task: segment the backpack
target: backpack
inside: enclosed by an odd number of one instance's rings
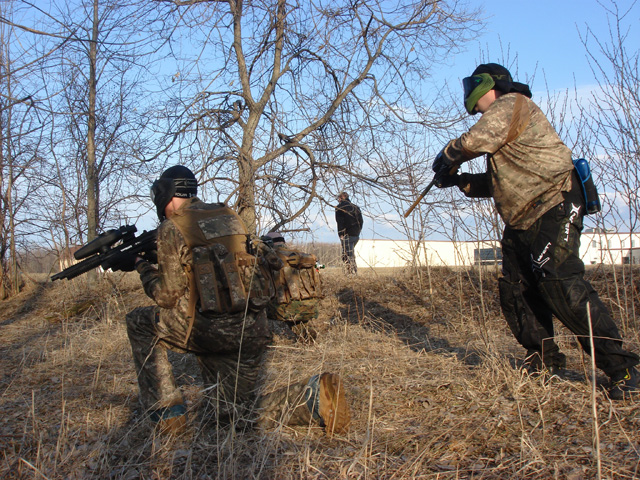
[[[276,254],[284,264],[284,267],[277,271],[272,272],[275,289],[275,297],[269,305],[270,316],[287,321],[307,321],[318,316],[318,301],[323,297],[320,276],[316,267],[317,259],[315,255],[301,252],[288,247],[275,245],[274,250]]]

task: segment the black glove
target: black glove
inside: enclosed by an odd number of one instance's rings
[[[437,175],[439,172],[450,171],[453,166],[453,164],[449,157],[445,155],[444,151],[444,147],[436,156],[433,162],[432,169]]]
[[[144,257],[142,260],[146,261],[152,264],[156,264],[158,263],[157,256],[157,250],[150,250],[149,252],[145,252]]]
[[[129,272],[135,270],[135,264],[138,257],[136,254],[126,252],[122,252],[110,258],[101,264],[102,268],[106,270],[110,269],[115,272],[116,271],[120,271]]]
[[[445,149],[443,148],[436,156],[433,163],[432,168],[436,175],[440,174],[441,175],[449,174],[454,165],[450,158],[445,154]]]
[[[435,172],[436,186],[439,188],[446,188],[459,185],[459,176],[457,172],[458,167],[454,165],[450,158],[444,153],[444,147],[436,156],[431,169]]]
[[[451,175],[448,174],[440,177],[436,183],[437,188],[448,188],[456,186],[459,187],[460,183],[461,176],[457,172]]]

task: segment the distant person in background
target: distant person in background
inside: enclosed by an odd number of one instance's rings
[[[360,208],[351,202],[347,193],[343,192],[338,195],[337,199],[339,203],[335,209],[335,214],[338,232],[339,237],[341,241],[342,253],[342,259],[345,271],[347,275],[357,275],[357,268],[354,250],[359,238],[363,224],[363,218]]]
[[[505,224],[502,242],[503,266],[499,286],[500,300],[504,316],[515,337],[527,351],[524,367],[531,372],[554,372],[564,367],[565,359],[554,340],[553,314],[575,335],[585,352],[594,354],[595,365],[610,377],[609,396],[613,399],[624,399],[638,393],[637,354],[623,349],[621,337],[609,311],[592,286],[584,277],[585,268],[579,254],[580,236],[586,211],[586,201],[570,150],[562,141],[542,110],[530,99],[532,95],[528,86],[514,81],[506,67],[490,63],[478,66],[470,76],[463,79],[465,109],[470,114],[482,113],[481,119],[460,137],[451,140],[436,157],[432,170],[444,174],[440,188],[457,186],[467,197],[493,197],[497,210]],[[476,174],[456,173],[462,163],[486,154],[486,172]]]

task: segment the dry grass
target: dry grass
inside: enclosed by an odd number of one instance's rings
[[[330,479],[597,478],[599,458],[603,478],[625,479],[640,476],[640,402],[612,403],[601,393],[596,393],[597,426],[594,422],[589,362],[570,335],[562,334],[560,343],[570,362],[567,376],[547,383],[522,373],[515,367],[523,352],[512,337],[499,312],[495,280],[489,275],[481,282],[477,277],[445,269],[434,270],[420,279],[405,272],[364,272],[355,279],[343,278],[336,269],[323,270],[326,294],[320,318],[314,324],[319,333],[316,341],[305,345],[276,336],[265,365],[265,388],[272,389],[326,369],[342,374],[353,410],[353,426],[348,435],[328,438],[317,428],[283,428],[270,431],[239,431],[215,428],[202,413],[199,376],[195,362],[188,356],[171,356],[191,413],[188,433],[180,438],[156,437],[138,407],[136,381],[124,324],[124,314],[136,306],[148,303],[134,275],[116,276],[93,285],[81,280],[39,284],[4,303],[0,317],[0,403],[0,478],[58,479],[88,478],[105,479],[207,479],[211,478]],[[639,351],[637,324],[626,333],[627,346]],[[594,444],[596,426],[600,442]]]

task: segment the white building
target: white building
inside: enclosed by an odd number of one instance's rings
[[[640,264],[640,234],[636,233],[612,232],[600,231],[596,229],[588,229],[581,235],[581,246],[580,250],[581,256],[585,264],[598,264],[602,263],[607,264]]]
[[[359,267],[402,267],[412,265],[415,261],[416,265],[449,266],[467,266],[479,264],[492,264],[501,260],[500,242],[495,240],[455,242],[449,241],[426,241],[419,243],[408,240],[373,240],[361,239],[356,246],[355,253]],[[585,264],[640,264],[640,233],[605,232],[588,229],[581,236],[580,255]]]

